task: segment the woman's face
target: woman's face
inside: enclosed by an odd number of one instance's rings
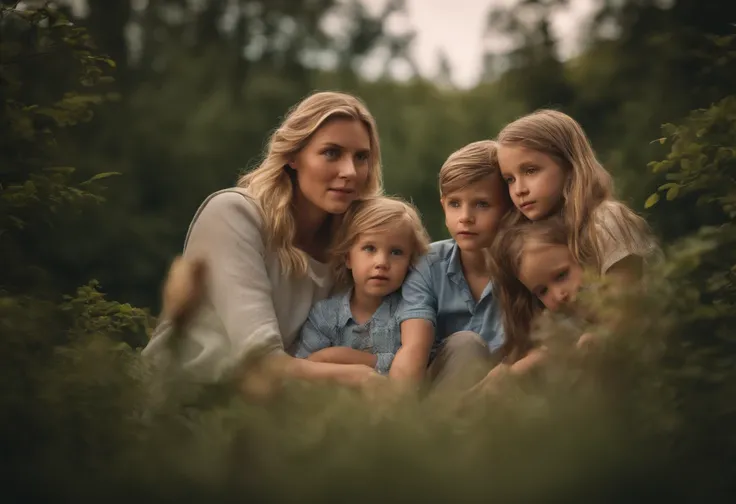
[[[368,129],[361,121],[345,118],[335,118],[324,123],[313,135],[307,145],[296,154],[289,164],[295,170],[299,191],[302,197],[314,207],[329,214],[341,214],[346,212],[352,202],[360,196],[369,174],[371,147]]]
[[[549,311],[556,311],[575,300],[582,285],[583,277],[583,271],[581,267],[574,259],[567,246],[536,243],[533,242],[525,245],[519,268],[519,279],[529,291],[537,297]]]

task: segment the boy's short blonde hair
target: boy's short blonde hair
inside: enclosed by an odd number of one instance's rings
[[[336,288],[340,289],[352,285],[352,276],[346,265],[346,260],[351,248],[358,240],[361,234],[395,229],[403,225],[412,236],[411,264],[415,263],[417,259],[428,251],[430,241],[429,236],[414,205],[396,197],[384,196],[377,196],[358,201],[353,204],[346,214],[342,224],[335,236],[331,250],[331,267],[334,277]]]
[[[444,197],[448,194],[461,190],[491,175],[501,176],[497,158],[497,143],[492,140],[483,140],[471,143],[452,153],[447,159],[441,168],[439,174],[439,184],[440,196]]]

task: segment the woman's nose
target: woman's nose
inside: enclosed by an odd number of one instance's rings
[[[347,158],[340,163],[340,169],[339,176],[342,178],[354,179],[357,175],[357,171],[354,162],[352,158]]]

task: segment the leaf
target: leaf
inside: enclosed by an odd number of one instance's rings
[[[666,194],[666,198],[669,202],[675,199],[679,193],[680,187],[679,185],[672,185],[674,186],[670,187]]]
[[[662,130],[665,135],[669,137],[669,136],[673,136],[676,132],[677,130],[677,126],[671,123],[666,123],[662,125]]]
[[[670,182],[660,186],[657,190],[659,191],[663,191],[671,188],[677,185],[676,183]]]
[[[88,184],[93,182],[99,180],[113,176],[120,175],[122,174],[119,172],[105,172],[103,173],[99,173],[95,175],[81,184],[82,185]]]
[[[650,195],[645,202],[644,206],[646,210],[647,209],[652,207],[659,201],[660,197],[657,193],[653,193],[655,194]]]

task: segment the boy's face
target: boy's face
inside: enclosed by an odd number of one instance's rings
[[[501,220],[509,208],[508,199],[504,191],[508,191],[499,174],[493,174],[465,188],[444,195],[441,199],[447,228],[461,250],[468,251],[476,251],[490,246],[496,234],[497,229]]]

